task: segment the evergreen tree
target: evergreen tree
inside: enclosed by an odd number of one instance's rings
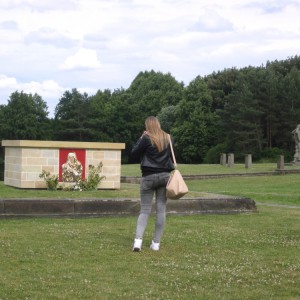
[[[203,78],[197,76],[185,90],[185,95],[183,100],[178,105],[178,112],[176,120],[175,127],[172,131],[175,138],[175,143],[178,159],[186,163],[198,163],[202,162],[209,148],[216,144],[216,135],[215,128],[216,115],[211,111],[212,99],[210,92]]]
[[[54,121],[55,125],[55,133],[56,139],[60,140],[73,141],[89,141],[93,139],[92,134],[89,129],[88,123],[90,110],[89,106],[90,102],[88,95],[86,93],[82,94],[75,89],[72,89],[72,91],[67,91],[64,93],[55,109],[55,117]]]
[[[253,92],[251,90],[248,83],[243,76],[239,80],[238,88],[226,97],[227,101],[223,111],[221,113],[222,125],[226,132],[229,150],[235,152],[237,157],[242,154],[251,153],[256,153],[263,150],[263,138],[261,124],[261,117],[262,113],[259,107],[259,103]]]

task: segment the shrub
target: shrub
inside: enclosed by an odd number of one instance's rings
[[[293,155],[288,151],[275,147],[273,148],[267,148],[263,149],[260,153],[256,154],[254,154],[254,158],[258,160],[259,162],[263,162],[267,163],[268,162],[272,162],[276,161],[278,156],[280,155],[284,155],[284,158],[286,162],[292,161],[293,159]]]
[[[105,178],[105,176],[100,176],[100,174],[102,171],[103,164],[101,161],[96,167],[92,165],[89,165],[88,175],[86,179],[80,180],[79,180],[78,184],[81,190],[88,191],[97,189],[98,185],[101,181],[101,180]]]
[[[64,191],[87,191],[96,190],[98,186],[102,179],[106,178],[105,177],[100,175],[102,171],[103,164],[101,161],[96,167],[92,165],[89,165],[88,174],[87,178],[85,179],[81,179],[81,178],[76,181],[74,185],[65,187],[64,186],[62,187]],[[59,179],[58,175],[50,175],[50,172],[43,170],[39,177],[44,179],[46,183],[47,187],[47,189],[52,191],[57,190],[58,185],[59,183]]]
[[[92,165],[89,165],[87,178],[84,179],[80,178],[76,181],[74,185],[65,187],[63,187],[64,192],[65,191],[87,191],[96,190],[98,186],[102,179],[106,178],[105,177],[100,175],[102,171],[103,164],[101,161],[96,167]]]
[[[227,149],[227,145],[225,143],[223,144],[218,144],[215,146],[210,148],[207,152],[204,158],[203,162],[207,164],[215,164],[220,162],[220,154],[222,153],[226,153]]]
[[[43,170],[39,177],[45,180],[46,184],[48,190],[53,191],[57,190],[58,182],[59,184],[59,179],[58,175],[50,175],[50,172]]]

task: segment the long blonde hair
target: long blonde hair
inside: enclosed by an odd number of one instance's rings
[[[146,118],[145,123],[146,130],[150,139],[152,144],[155,145],[158,151],[159,152],[163,151],[167,146],[169,142],[167,133],[162,130],[161,127],[159,120],[155,117],[151,116]]]

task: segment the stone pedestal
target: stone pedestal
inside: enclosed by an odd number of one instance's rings
[[[283,155],[279,155],[277,161],[277,170],[284,170],[284,157]]]
[[[252,155],[251,154],[247,154],[245,157],[245,168],[251,168],[252,166]]]
[[[66,163],[66,158],[75,153],[81,165],[81,175],[83,179],[87,176],[89,165],[97,166],[101,161],[103,166],[101,175],[106,176],[99,184],[98,188],[105,189],[120,189],[121,159],[121,150],[126,148],[124,143],[103,143],[81,142],[42,141],[26,140],[3,140],[2,145],[5,149],[5,159],[4,184],[20,188],[46,188],[46,184],[44,180],[38,177],[44,169],[52,175],[58,175],[62,183],[62,165]]]
[[[226,153],[221,153],[220,156],[220,165],[226,166]]]
[[[234,165],[234,154],[233,153],[229,153],[228,156],[227,163],[228,167],[233,167]]]

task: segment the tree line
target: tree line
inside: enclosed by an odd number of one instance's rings
[[[235,68],[226,69],[204,76],[198,76],[186,86],[182,82],[178,82],[170,73],[165,74],[151,70],[140,72],[127,89],[120,88],[113,91],[108,89],[100,90],[94,95],[79,92],[76,88],[65,92],[59,100],[53,118],[49,118],[47,104],[38,94],[28,94],[16,91],[9,96],[8,103],[0,106],[0,139],[54,140],[96,142],[119,142],[126,143],[126,149],[122,155],[123,163],[128,162],[129,153],[133,145],[144,129],[144,121],[147,116],[153,115],[158,117],[164,130],[172,134],[175,141],[176,155],[180,163],[219,163],[220,153],[234,152],[237,160],[242,159],[245,154],[251,153],[254,160],[263,160],[281,154],[292,160],[295,145],[291,133],[300,121],[300,56],[294,56],[285,60],[268,62],[264,65],[257,67],[250,66],[239,69]]]

